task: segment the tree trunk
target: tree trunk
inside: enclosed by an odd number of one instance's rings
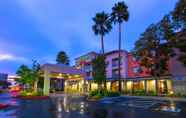
[[[105,59],[104,50],[104,42],[103,35],[101,35],[101,42],[102,54]],[[106,90],[106,79],[104,82],[104,87]],[[104,69],[105,71],[105,66]]]
[[[34,92],[37,93],[37,87],[38,89],[37,85],[38,83],[37,79],[34,83]]]
[[[104,57],[104,42],[103,35],[101,35],[101,42],[102,54]]]
[[[118,65],[119,63],[118,68],[119,69],[118,72],[119,86],[119,92],[121,92],[121,23],[119,23],[119,61]]]

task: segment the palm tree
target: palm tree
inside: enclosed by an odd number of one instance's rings
[[[118,2],[117,5],[116,3],[112,9],[111,17],[112,23],[113,21],[115,25],[116,23],[120,26],[118,27],[119,29],[119,56],[118,54],[119,62],[118,66],[119,72],[118,71],[119,86],[119,90],[121,93],[121,71],[120,73],[121,67],[121,25],[124,21],[127,22],[129,18],[129,14],[127,5],[123,2]]]
[[[110,32],[112,28],[111,22],[109,16],[110,15],[104,12],[100,12],[102,13],[97,13],[93,19],[94,23],[93,27],[92,25],[92,30],[94,31],[95,35],[100,35],[101,39],[101,45],[102,55],[104,59],[104,39],[103,39],[105,35],[106,34]],[[104,86],[106,89],[106,81],[105,79]],[[105,69],[105,65],[103,65],[104,67]]]
[[[62,64],[69,65],[70,61],[69,62],[69,58],[65,51],[61,51],[57,54],[56,61],[58,64]]]
[[[109,33],[112,28],[111,22],[109,18],[109,14],[108,14],[104,12],[100,12],[102,13],[97,13],[95,17],[93,18],[94,24],[92,27],[93,32],[94,30],[95,35],[100,35],[101,37],[101,45],[102,55],[104,55],[104,39],[103,39],[105,35],[105,34]]]

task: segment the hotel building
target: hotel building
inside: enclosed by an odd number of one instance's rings
[[[147,93],[151,92],[155,92],[161,95],[168,94],[176,93],[181,93],[186,94],[186,68],[174,58],[170,59],[169,64],[169,73],[166,75],[159,78],[155,78],[151,76],[147,73],[147,69],[141,68],[139,64],[135,58],[131,54],[126,51],[122,50],[121,53],[121,79],[122,91],[125,92],[130,93],[134,92],[138,90],[142,90]],[[94,82],[92,74],[92,66],[91,62],[95,59],[98,53],[94,52],[90,52],[86,54],[79,57],[75,59],[75,66],[71,67],[60,64],[46,64],[42,66],[43,73],[42,75],[44,79],[44,90],[43,88],[45,94],[49,94],[52,89],[57,89],[61,91],[67,92],[71,91],[78,92],[85,92],[92,91],[98,88],[98,85]],[[107,90],[113,91],[117,91],[119,83],[118,82],[118,71],[119,73],[118,64],[119,59],[118,56],[119,50],[116,50],[105,53],[106,70],[106,84]]]
[[[146,93],[151,92],[155,92],[161,95],[167,94],[178,93],[182,93],[186,94],[186,69],[181,63],[176,60],[176,57],[170,59],[168,63],[168,73],[164,76],[158,77],[160,78],[155,78],[148,74],[148,70],[145,68],[140,67],[139,63],[138,62],[134,56],[126,51],[122,50],[121,53],[121,79],[122,91],[127,92],[131,92],[131,93],[138,90],[144,90]],[[117,50],[113,50],[115,51],[107,52],[105,55],[106,68],[107,88],[108,90],[117,91],[118,89],[118,59],[119,61],[118,56],[119,51]],[[92,69],[91,62],[98,54],[94,52],[92,52],[79,57],[75,59],[77,68],[82,69],[82,71],[86,72],[86,76],[85,81],[86,81],[87,91],[91,91],[97,89],[98,85],[93,81],[92,73]]]
[[[105,54],[106,70],[107,85],[107,89],[109,90],[113,90],[114,91],[118,90],[118,81],[115,80],[118,80],[118,71],[119,73],[118,66],[118,62],[119,60],[118,55],[118,51],[112,51]],[[98,88],[98,85],[93,81],[92,72],[92,67],[91,63],[93,59],[95,59],[98,54],[94,52],[90,52],[92,53],[86,53],[88,54],[79,57],[75,59],[76,63],[76,67],[81,69],[82,71],[86,72],[86,76],[85,81],[86,81],[87,91],[89,91],[94,90]],[[127,52],[125,51],[121,51],[121,78],[123,78],[123,79],[127,77]]]

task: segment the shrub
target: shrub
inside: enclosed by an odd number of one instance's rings
[[[38,90],[37,95],[38,96],[42,96],[43,95],[43,91],[42,90]]]
[[[21,91],[20,94],[20,96],[27,96],[28,95],[26,91]]]
[[[152,96],[157,96],[157,93],[154,91],[149,91],[147,94],[147,95]]]
[[[106,97],[113,97],[120,96],[120,93],[118,92],[108,91],[104,89],[100,90],[91,91],[89,94],[90,97],[95,97],[96,95],[97,98]]]
[[[22,91],[18,94],[21,96],[42,96],[43,94],[43,92],[42,91],[34,92]]]
[[[142,96],[146,95],[145,90],[136,90],[132,93],[137,96]]]
[[[34,92],[30,95],[33,96],[42,96],[43,94],[43,92],[41,91],[37,91],[39,92]]]
[[[94,90],[93,92],[92,90],[89,94],[89,96],[95,96],[100,94],[102,93],[98,90]]]

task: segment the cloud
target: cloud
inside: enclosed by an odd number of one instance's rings
[[[20,54],[29,53],[33,50],[29,48],[24,46],[25,45],[19,44],[18,45],[15,41],[14,43],[14,40],[9,38],[5,38],[0,35],[0,55],[2,53],[6,53],[4,54],[8,53],[15,54]]]
[[[75,0],[64,1],[36,0],[21,0],[23,1],[18,1],[18,6],[25,10],[22,10],[28,13],[32,18],[35,22],[37,27],[40,32],[41,33],[47,37],[46,40],[50,40],[59,49],[64,49],[68,52],[72,53],[72,49],[75,45],[79,45],[80,48],[82,46],[81,51],[91,50],[95,50],[100,48],[100,44],[99,37],[97,37],[93,34],[92,29],[92,18],[95,14],[97,12],[104,10],[113,5],[116,1],[111,0],[111,1],[106,0],[98,1],[89,1],[85,0],[73,1]]]
[[[10,54],[6,53],[8,54],[0,54],[0,61],[12,61],[17,62],[28,63],[29,61],[29,60],[23,57],[21,57]]]
[[[39,32],[47,37],[46,40],[48,40],[52,42],[58,49],[64,49],[68,52],[73,53],[72,48],[76,45],[80,45],[78,46],[83,48],[79,49],[84,52],[84,51],[89,50],[99,50],[100,48],[99,37],[96,37],[93,33],[91,28],[92,22],[92,18],[95,14],[97,12],[105,10],[106,12],[110,12],[112,7],[116,2],[121,0],[92,0],[86,1],[88,0],[77,0],[79,1],[70,0],[66,1],[66,0],[59,1],[43,0],[17,0],[17,3],[19,7],[23,9],[24,12],[31,16],[31,17],[35,22]],[[125,0],[129,6],[129,10],[130,9],[132,13],[137,12],[136,14],[143,14],[151,8],[156,1],[157,0],[143,0],[139,2],[138,0]],[[115,41],[112,41],[116,34],[115,32],[111,32],[111,37],[106,37],[105,40],[106,50],[112,50],[116,48],[117,46],[109,45],[115,43]]]

